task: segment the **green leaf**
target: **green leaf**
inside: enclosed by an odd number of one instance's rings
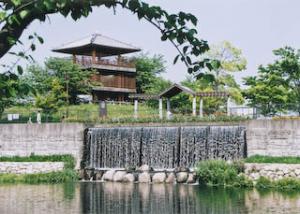
[[[44,42],[43,38],[39,36],[37,36],[38,39],[40,43],[41,44],[45,43]]]
[[[180,56],[181,55],[177,55],[174,60],[173,63],[174,64],[176,64]]]
[[[20,16],[23,20],[29,13],[29,11],[27,10],[23,10],[20,12]]]
[[[21,75],[23,74],[23,69],[19,64],[17,67],[18,74]]]

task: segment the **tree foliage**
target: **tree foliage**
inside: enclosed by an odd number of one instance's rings
[[[145,19],[161,32],[161,41],[169,40],[177,50],[178,54],[173,62],[176,63],[179,59],[186,64],[189,73],[195,72],[204,67],[208,67],[209,69],[213,69],[216,63],[204,58],[201,61],[193,60],[194,55],[196,59],[202,54],[209,49],[207,42],[197,38],[197,31],[194,27],[198,21],[196,17],[189,13],[180,12],[176,14],[170,14],[158,6],[152,6],[140,0],[91,0],[87,1],[61,0],[12,0],[10,1],[0,1],[0,59],[7,53],[11,54],[17,57],[16,61],[9,66],[4,63],[0,63],[5,70],[0,75],[1,76],[0,89],[6,91],[16,90],[17,87],[10,88],[9,84],[3,83],[4,79],[14,80],[15,76],[15,69],[19,74],[23,74],[23,69],[19,64],[20,59],[30,60],[32,63],[33,59],[28,52],[36,50],[36,40],[40,43],[44,42],[43,38],[33,32],[28,38],[29,47],[23,51],[17,52],[9,52],[12,47],[17,44],[23,44],[20,38],[26,28],[35,20],[41,21],[45,21],[48,15],[58,13],[65,17],[69,16],[75,21],[82,17],[87,17],[97,7],[104,7],[115,10],[117,6],[130,11],[140,19]],[[190,29],[188,26],[192,26]]]
[[[200,73],[196,73],[196,75],[200,80],[200,78],[210,82],[214,83],[214,89],[218,91],[220,86],[224,86],[228,84],[228,81],[231,81],[233,85],[237,85],[234,80],[234,78],[230,75],[234,72],[237,72],[245,70],[247,65],[247,60],[242,54],[241,49],[237,48],[227,41],[224,41],[216,45],[211,46],[209,51],[208,51],[201,57],[207,58],[214,61],[218,63],[218,66],[211,70],[206,70]]]
[[[136,79],[136,83],[137,93],[145,93],[150,91],[156,84],[158,76],[159,75],[164,72],[165,72],[165,61],[161,55],[155,55],[150,57],[148,54],[142,54],[137,56],[132,59],[135,63],[136,67],[136,75],[137,73]]]
[[[259,107],[263,115],[276,115],[277,113],[290,110],[300,113],[300,50],[296,50],[290,47],[285,47],[272,51],[276,58],[274,62],[265,66],[261,65],[258,69],[258,75],[254,77],[249,77],[245,78],[245,85],[250,86],[244,92],[245,97],[249,100],[251,106]]]
[[[78,94],[86,94],[90,92],[92,84],[91,79],[91,75],[93,75],[93,71],[86,70],[82,70],[80,66],[72,63],[72,61],[64,59],[58,58],[49,58],[45,63],[45,68],[38,65],[31,65],[27,70],[26,74],[21,79],[23,83],[28,85],[35,89],[36,98],[36,102],[37,106],[49,112],[51,108],[55,111],[62,104],[77,104]],[[59,105],[55,106],[54,105],[56,101]],[[52,106],[52,107],[47,108],[47,105]]]

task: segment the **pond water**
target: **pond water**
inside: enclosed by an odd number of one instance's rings
[[[184,185],[159,185],[137,184],[105,183],[76,183],[56,185],[0,185],[0,213],[5,214],[34,213],[38,214],[45,213],[49,214],[72,213],[120,213],[129,214],[148,213],[152,214],[169,213],[181,213],[222,214],[253,213],[257,214],[273,213],[277,214],[282,213],[300,213],[300,192],[293,192],[259,191],[255,189],[248,190],[234,189],[225,189],[207,188],[198,186]]]

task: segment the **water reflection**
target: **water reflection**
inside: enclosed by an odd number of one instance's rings
[[[273,213],[277,214],[284,213],[300,213],[300,192],[280,192],[251,190],[206,188],[197,186],[181,185],[161,185],[108,183],[78,183],[76,184],[52,185],[5,185],[0,186],[0,213],[18,214],[21,213],[45,213],[49,214],[70,213],[121,213],[127,214],[150,213],[160,214],[161,213],[179,213],[224,214],[239,213],[254,214]]]

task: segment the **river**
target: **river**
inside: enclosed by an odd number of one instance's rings
[[[211,188],[189,185],[165,185],[133,184],[111,183],[99,183],[86,182],[82,183],[74,183],[54,185],[26,185],[22,184],[8,185],[0,185],[0,214],[25,214],[29,213],[37,214],[48,213],[46,214],[75,213],[114,213],[135,214],[142,213],[157,214],[166,213],[191,214],[195,213],[208,214],[235,214],[239,213],[252,214],[261,214],[272,213],[276,214],[287,213],[295,214],[300,212],[300,192],[293,192],[263,191],[255,189],[235,189]]]

